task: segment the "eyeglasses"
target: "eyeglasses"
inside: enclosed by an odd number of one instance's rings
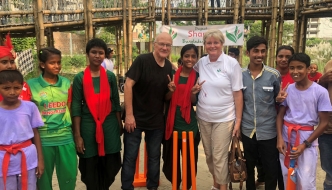
[[[162,47],[163,47],[167,46],[165,47],[170,48],[172,47],[172,44],[166,44],[158,42],[155,42],[156,44]]]

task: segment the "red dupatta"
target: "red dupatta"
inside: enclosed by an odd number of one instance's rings
[[[179,94],[179,90],[175,90],[172,96],[168,112],[168,115],[166,123],[165,139],[168,140],[171,136],[173,132],[174,125],[175,119],[175,114],[177,105],[180,105],[180,109],[182,118],[184,118],[187,124],[188,123],[189,124],[191,120],[190,116],[191,108],[191,90],[194,85],[196,77],[196,70],[192,69],[189,75],[185,88],[184,94]],[[174,82],[177,87],[178,87],[180,74],[182,70],[181,66],[176,72],[174,76]],[[180,102],[178,102],[178,98],[183,95],[184,97],[184,101]]]
[[[83,90],[86,103],[93,117],[96,124],[96,139],[98,146],[98,156],[105,156],[104,141],[104,136],[103,129],[102,125],[109,114],[111,112],[112,106],[110,98],[111,92],[110,86],[106,72],[104,68],[100,66],[100,93],[94,93],[94,87],[92,78],[91,73],[90,66],[87,66],[84,72],[83,79]]]

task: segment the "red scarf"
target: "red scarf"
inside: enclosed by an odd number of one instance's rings
[[[102,124],[111,111],[112,107],[110,99],[111,91],[106,72],[104,68],[100,66],[100,90],[99,94],[94,93],[94,89],[93,82],[91,74],[90,66],[87,66],[84,72],[83,81],[83,90],[85,99],[88,107],[93,117],[96,124],[96,139],[98,146],[98,156],[105,156],[104,141],[104,136]]]
[[[189,75],[187,82],[185,86],[184,94],[179,94],[179,90],[175,90],[172,96],[168,112],[168,115],[166,124],[165,139],[168,140],[171,136],[173,132],[175,118],[175,114],[177,105],[181,106],[180,107],[181,114],[182,118],[184,118],[187,124],[188,123],[189,124],[191,120],[190,116],[191,108],[191,90],[194,85],[196,77],[196,70],[192,69]],[[174,76],[174,82],[177,87],[179,84],[179,80],[180,74],[182,70],[181,66],[176,72]],[[183,100],[185,101],[178,102],[178,100],[180,96],[184,96]]]

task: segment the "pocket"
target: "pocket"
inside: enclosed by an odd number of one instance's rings
[[[265,103],[269,103],[274,100],[274,87],[272,86],[263,86],[262,89],[263,89],[262,93],[259,94],[259,98]]]

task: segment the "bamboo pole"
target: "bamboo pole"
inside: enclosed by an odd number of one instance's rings
[[[298,20],[299,14],[300,9],[299,11],[300,4],[299,0],[298,0],[296,1],[295,2],[295,8],[294,12],[295,10],[294,19],[294,25],[293,38],[293,42],[292,47],[294,48],[295,52],[298,52],[298,28],[299,24]]]
[[[204,9],[204,25],[208,25],[208,12],[209,0],[205,0]]]
[[[265,39],[268,39],[270,35],[270,29],[271,23],[269,20],[266,24]],[[267,60],[268,57],[266,55],[264,59],[264,64],[267,65],[268,65]]]
[[[279,8],[280,6],[279,13],[280,15],[278,25],[278,40],[277,40],[278,42],[277,47],[281,46],[282,45],[283,31],[284,19],[284,15],[285,1],[287,0],[280,0],[280,4]]]
[[[299,52],[305,53],[303,52],[305,52],[306,36],[307,30],[307,26],[308,20],[306,15],[301,15],[301,25],[299,41]],[[303,7],[306,7],[307,5],[307,0],[303,0]]]
[[[171,0],[167,0],[167,24],[170,25],[171,23]]]
[[[123,0],[122,2],[123,8],[123,23],[122,27],[123,35],[122,40],[123,38],[123,52],[124,62],[124,66],[126,71],[128,70],[127,63],[128,63],[127,48],[127,0]]]
[[[88,29],[88,18],[87,14],[88,16],[87,1],[84,0],[83,2],[84,12],[84,20],[85,36],[85,43],[87,43],[89,41],[88,32],[87,33]],[[87,65],[88,63],[88,59],[86,59],[87,61]]]
[[[162,21],[162,25],[165,25],[165,0],[162,0],[162,15],[161,13],[162,17],[161,15]]]
[[[203,19],[202,21],[203,17],[203,0],[198,0],[197,3],[198,1],[197,7],[198,5],[198,18],[197,23],[200,27],[202,25]],[[198,49],[199,54],[198,57],[201,57],[202,53],[203,55],[203,50],[202,46],[199,46]]]
[[[274,0],[273,3],[272,15],[271,20],[271,37],[267,39],[271,39],[269,46],[269,65],[270,67],[274,67],[275,53],[276,37],[276,32],[277,28],[276,28],[278,12],[278,1],[276,0]]]
[[[32,30],[36,28],[37,27],[32,25],[30,26],[11,26],[4,28],[0,28],[0,32],[5,32],[14,31],[18,31],[25,30],[23,31]],[[35,29],[36,34],[37,36],[37,32]],[[35,24],[36,26],[36,23]]]
[[[50,23],[45,23],[44,26],[45,28],[52,27],[56,27],[69,26],[76,25],[80,25],[84,23],[83,19],[82,21],[78,21],[66,22]]]
[[[234,0],[234,6],[235,4],[234,8],[233,23],[233,24],[237,24],[238,23],[239,13],[239,7],[240,1],[238,0]]]
[[[265,38],[266,26],[266,21],[264,20],[262,20],[261,27],[261,36],[264,36]]]
[[[93,6],[92,4],[92,0],[86,0],[87,10],[87,18],[88,32],[87,30],[88,34],[88,40],[92,39],[93,37],[93,26],[92,11]]]
[[[241,19],[241,23],[244,23],[245,17],[245,6],[246,0],[241,0],[241,7],[240,11]],[[241,66],[242,66],[243,49],[243,46],[239,46],[239,57],[238,59]]]
[[[307,10],[300,12],[303,14],[311,14],[316,13],[327,12],[332,11],[332,7],[326,7],[324,8],[320,8],[313,10]]]
[[[36,0],[35,3],[35,15],[34,17],[36,22],[35,23],[36,38],[37,44],[37,53],[41,48],[45,47],[45,30],[44,26],[42,9],[43,7],[42,0]]]
[[[50,47],[54,47],[54,39],[53,32],[52,28],[47,28],[47,46]]]
[[[127,63],[128,67],[132,65],[132,51],[133,37],[132,33],[134,26],[133,28],[132,13],[132,0],[127,0],[128,16],[128,29],[127,27],[128,35],[128,65]]]

